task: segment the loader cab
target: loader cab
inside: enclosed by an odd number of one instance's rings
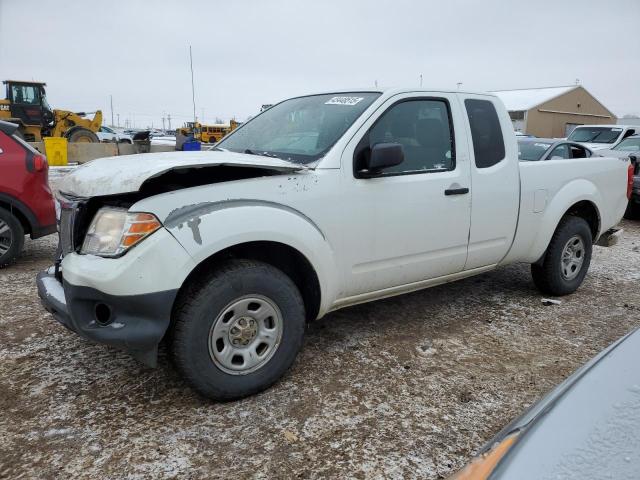
[[[10,112],[12,117],[19,120],[25,125],[34,125],[43,126],[52,124],[54,118],[53,113],[46,99],[45,83],[37,82],[28,82],[7,80],[3,82],[6,86],[6,97],[10,103]]]

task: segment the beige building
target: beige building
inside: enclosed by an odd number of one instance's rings
[[[575,127],[580,125],[601,124],[615,124],[617,120],[616,116],[603,105],[583,87],[579,85],[498,91],[493,92],[502,100],[508,110],[514,126],[514,130],[544,138],[560,138],[568,136]]]

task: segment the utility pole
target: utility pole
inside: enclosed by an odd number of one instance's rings
[[[120,115],[118,112],[117,117],[117,125],[119,129],[120,127]]]
[[[171,130],[171,117],[169,113],[168,116],[168,129]]]
[[[420,83],[420,87],[424,86],[423,85],[423,75],[421,74],[419,75]]]
[[[164,133],[165,130],[165,118],[163,115],[162,120],[162,129]]]
[[[113,102],[112,95],[110,95],[110,99],[111,117],[111,126],[114,126],[114,119],[113,106]]]
[[[196,116],[195,95],[194,79],[193,68],[192,53],[192,49],[191,45],[189,46],[190,62],[191,78],[192,90],[192,94],[193,112],[194,122],[198,121],[197,120]]]

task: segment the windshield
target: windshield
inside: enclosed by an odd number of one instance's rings
[[[518,141],[519,153],[519,160],[524,161],[536,161],[540,160],[545,153],[553,143],[542,142]]]
[[[640,151],[640,137],[635,137],[633,138],[628,138],[624,140],[611,149],[614,150],[636,152]]]
[[[349,93],[318,95],[294,98],[275,105],[262,113],[236,130],[217,144],[217,149],[279,158],[297,163],[306,164],[319,159],[325,154],[353,123],[381,94],[378,93],[353,92]]]
[[[568,140],[578,142],[601,143],[611,144],[615,142],[622,132],[623,129],[618,127],[579,127],[574,129],[572,133],[568,138]]]

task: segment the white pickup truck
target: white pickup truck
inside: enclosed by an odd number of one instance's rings
[[[415,89],[397,89],[384,91],[348,91],[291,98],[269,108],[223,139],[213,151],[146,154],[97,160],[80,167],[66,177],[58,193],[61,255],[55,265],[38,275],[38,292],[47,310],[66,326],[86,338],[123,348],[145,363],[154,367],[160,340],[167,339],[176,364],[188,382],[202,395],[216,399],[234,399],[260,391],[278,380],[293,362],[301,346],[306,323],[346,306],[396,295],[472,276],[515,262],[530,263],[535,285],[546,294],[563,295],[576,291],[588,271],[593,245],[619,222],[625,210],[631,170],[628,160],[613,158],[568,159],[520,163],[509,115],[495,95]]]

